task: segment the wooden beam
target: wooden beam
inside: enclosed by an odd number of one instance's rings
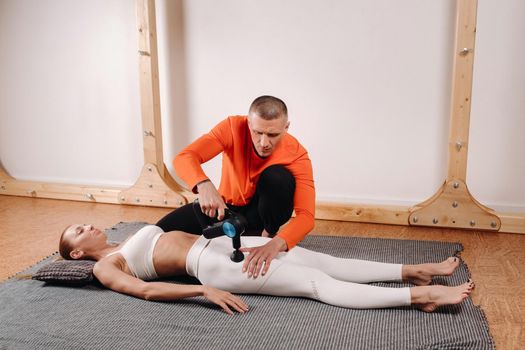
[[[414,207],[404,206],[382,205],[358,204],[346,204],[330,202],[316,202],[316,219],[326,220],[345,221],[382,224],[420,226],[430,226],[442,228],[448,228],[484,230],[488,230],[497,231],[491,225],[492,221],[487,223],[478,221],[472,227],[469,221],[464,225],[459,222],[450,225],[436,224],[432,222],[433,218],[430,218],[430,224],[424,225],[411,225],[408,220]],[[495,222],[499,223],[498,232],[525,234],[525,213],[492,212],[494,216],[488,218],[498,220]],[[444,220],[441,216],[437,216],[438,220]],[[425,217],[418,220],[428,220]]]
[[[516,233],[525,234],[525,213],[516,213],[502,212],[497,214],[501,221],[501,225],[500,232]]]
[[[158,169],[160,176],[164,178],[164,169],[161,120],[160,107],[160,94],[158,70],[158,56],[156,26],[155,5],[154,0],[136,0],[137,24],[138,36],[139,70],[140,89],[141,99],[141,111],[143,131],[143,139],[144,163],[155,165]]]
[[[143,168],[142,172],[137,181],[133,186],[127,189],[123,190],[119,193],[118,202],[121,204],[125,204],[147,206],[166,207],[177,208],[187,203],[194,195],[186,191],[174,191],[172,187],[167,183],[163,179],[160,175],[157,168],[154,164],[145,164]]]
[[[456,34],[453,69],[451,106],[448,147],[448,171],[447,178],[444,184],[432,197],[410,209],[409,225],[433,226],[470,229],[499,230],[501,226],[501,220],[494,211],[478,202],[469,192],[466,180],[471,101],[477,10],[477,0],[458,0],[456,10]]]
[[[137,25],[139,48],[139,74],[141,97],[141,109],[143,132],[144,165],[140,177],[133,186],[119,194],[119,202],[123,204],[178,207],[187,203],[192,194],[181,187],[171,176],[165,166],[163,159],[162,134],[161,122],[157,41],[156,27],[155,4],[154,0],[136,0],[137,16]]]
[[[411,208],[409,220],[411,225],[471,229],[477,229],[498,231],[501,226],[501,220],[494,211],[482,205],[473,198],[464,182],[459,180],[447,181],[431,199],[424,202]]]
[[[103,187],[87,185],[80,185],[26,181],[17,180],[6,173],[4,169],[0,168],[0,194],[5,195],[55,199],[71,200],[92,202],[111,203],[115,204],[119,203],[118,198],[119,193],[122,191],[123,187]]]
[[[450,118],[448,148],[448,173],[447,180],[459,179],[465,182],[466,178],[468,149],[472,85],[475,46],[477,8],[477,0],[458,0],[456,11],[456,35],[453,68],[453,77]]]
[[[316,202],[316,219],[330,220],[347,221],[402,225],[408,225],[409,209],[411,207],[405,206],[377,205],[363,204],[347,204],[328,202]]]

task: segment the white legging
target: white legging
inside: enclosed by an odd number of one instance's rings
[[[371,308],[384,308],[411,305],[410,288],[388,288],[373,286],[361,283],[384,281],[401,281],[401,265],[360,260],[339,258],[297,247],[287,252],[279,253],[272,262],[265,276],[260,275],[256,279],[250,278],[242,270],[243,263],[232,262],[229,256],[233,250],[231,239],[225,236],[209,240],[201,236],[191,248],[186,261],[186,269],[189,275],[198,278],[202,284],[236,293],[275,295],[311,298],[335,306],[364,309]],[[268,242],[269,238],[259,237],[241,237],[242,247],[251,247],[260,246]]]

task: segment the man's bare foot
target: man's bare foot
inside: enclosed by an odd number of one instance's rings
[[[453,287],[437,285],[425,286],[418,286],[410,288],[411,294],[411,303],[418,306],[422,310],[426,312],[432,312],[437,308],[444,305],[459,304],[470,295],[474,287],[474,283],[470,280],[469,281],[458,286]]]
[[[403,281],[407,281],[413,284],[418,286],[422,286],[429,285],[432,281],[432,276],[448,276],[452,274],[459,265],[459,258],[455,257],[449,257],[448,259],[439,263],[430,263],[414,265],[403,265],[402,275]]]

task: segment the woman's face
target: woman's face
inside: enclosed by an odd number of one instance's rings
[[[100,230],[96,228],[90,224],[74,224],[67,228],[62,239],[70,243],[71,247],[74,247],[72,253],[78,250],[84,252],[88,252],[93,250],[100,246],[105,244],[107,239],[106,235]],[[74,258],[78,257],[72,256]]]

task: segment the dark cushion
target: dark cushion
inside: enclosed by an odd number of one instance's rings
[[[47,283],[72,285],[77,286],[81,286],[92,282],[94,278],[93,273],[93,268],[96,262],[89,260],[58,260],[42,266],[32,277],[34,279],[46,282]]]

